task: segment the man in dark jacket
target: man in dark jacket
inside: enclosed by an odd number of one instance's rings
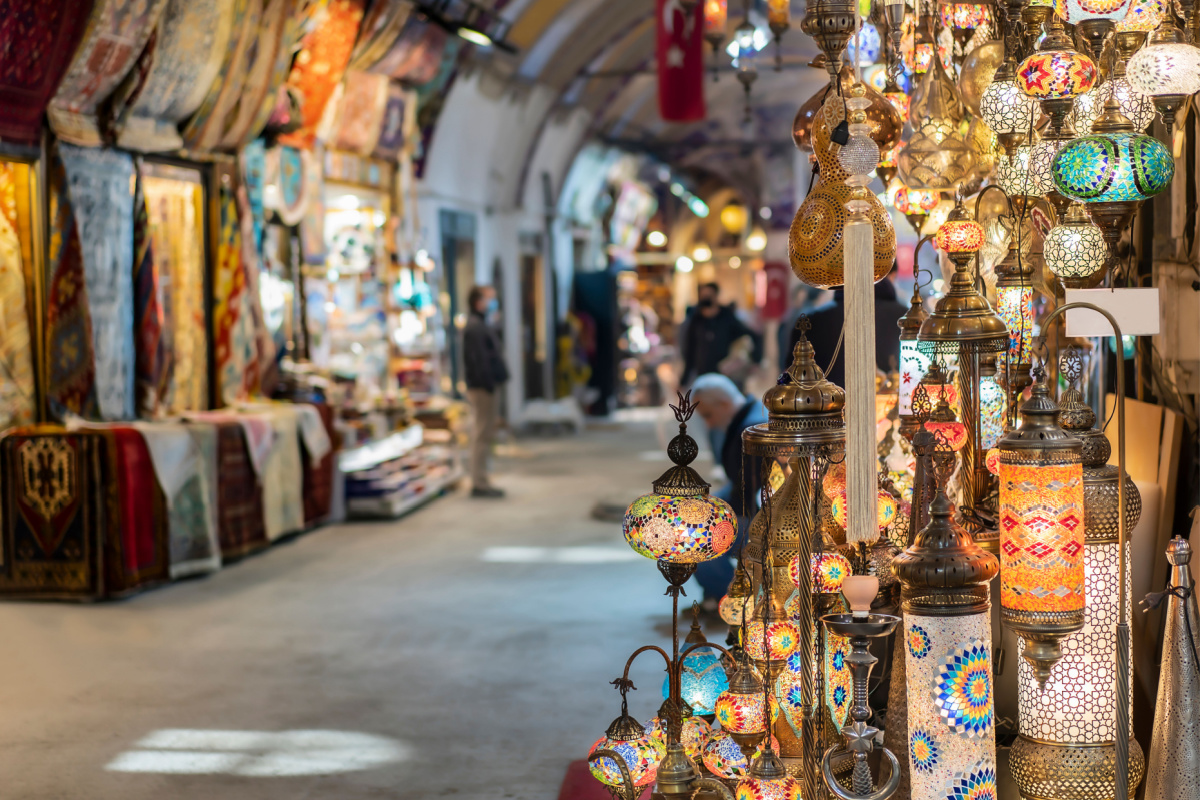
[[[504,496],[504,491],[491,485],[488,476],[488,461],[496,427],[496,390],[509,379],[509,373],[503,357],[499,340],[485,316],[488,311],[494,309],[495,297],[491,287],[475,286],[470,291],[468,298],[470,315],[463,332],[463,355],[468,398],[473,411],[474,425],[471,446],[472,497],[500,498]]]
[[[747,464],[743,454],[742,433],[746,428],[767,421],[766,409],[758,399],[744,396],[728,377],[714,373],[700,375],[692,386],[692,398],[697,404],[697,412],[709,429],[714,456],[720,461],[727,478],[727,483],[712,493],[730,504],[738,519],[738,535],[735,544],[725,555],[698,565],[695,575],[704,592],[703,609],[713,610],[730,585],[734,573],[733,558],[737,557],[747,536],[751,517],[758,506],[758,493],[762,484],[756,459]]]
[[[760,336],[739,319],[732,305],[724,306],[719,304],[719,286],[714,283],[705,283],[698,288],[698,305],[691,310],[684,324],[682,351],[684,366],[682,385],[687,386],[697,377],[704,374],[719,371],[719,365],[729,354],[734,341],[749,336],[752,343],[751,360],[756,364],[762,360],[762,341]]]
[[[892,272],[874,285],[875,310],[874,323],[876,334],[876,366],[880,371],[889,372],[898,369],[899,347],[897,323],[909,307],[897,299],[897,293],[891,277],[896,271],[894,266]],[[807,313],[812,327],[807,333],[808,340],[812,343],[817,364],[823,371],[830,365],[844,322],[861,323],[860,319],[845,321],[844,288],[835,288],[833,300]],[[844,341],[837,358],[826,372],[827,379],[839,386],[845,386],[844,361],[845,350]],[[787,350],[781,354],[781,362],[786,353],[786,363],[790,363],[798,334],[793,325]]]

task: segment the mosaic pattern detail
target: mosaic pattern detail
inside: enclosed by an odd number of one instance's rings
[[[1044,259],[1047,267],[1053,274],[1061,278],[1076,279],[1089,278],[1104,269],[1109,253],[1108,247],[1099,228],[1093,224],[1065,224],[1054,226],[1047,235],[1043,244]]]
[[[800,784],[796,779],[790,776],[775,780],[745,779],[738,783],[735,794],[736,800],[800,800]]]
[[[1025,363],[1031,361],[1034,323],[1033,286],[1018,286],[998,289],[997,314],[1005,324],[1009,334],[1009,344],[1008,351],[1014,363]]]
[[[795,653],[787,659],[788,668],[781,671],[775,685],[775,696],[785,719],[797,738],[801,737],[801,728],[803,717],[804,699],[801,683],[801,672],[799,668],[799,654]]]
[[[734,694],[726,690],[718,697],[715,707],[716,722],[725,730],[734,733],[756,733],[764,730],[764,696],[760,693],[749,695]]]
[[[811,568],[812,593],[834,593],[839,592],[846,577],[853,573],[850,562],[838,552],[813,553],[810,560]],[[794,584],[799,585],[799,556],[792,560],[790,567],[790,574]]]
[[[993,448],[1004,433],[1004,414],[1006,407],[1006,393],[999,383],[996,375],[989,375],[981,378],[979,388],[979,404],[981,420],[981,448],[986,449]]]
[[[727,676],[716,651],[709,649],[702,649],[690,653],[683,661],[681,673],[681,694],[683,701],[691,707],[695,715],[713,715],[717,698],[728,688]],[[669,692],[669,677],[663,683],[663,698],[667,699]]]
[[[936,741],[932,735],[923,729],[917,729],[911,733],[909,744],[909,751],[911,767],[918,772],[929,773],[937,766],[940,750]]]
[[[970,770],[956,775],[946,788],[945,796],[946,800],[998,800],[998,791],[995,765],[983,762],[979,762]]]
[[[681,743],[687,756],[694,760],[700,759],[711,731],[709,724],[699,716],[694,715],[684,720],[681,735]],[[667,746],[667,735],[666,726],[661,718],[655,717],[644,727],[647,736],[656,749],[665,754]]]
[[[937,681],[936,703],[946,724],[957,733],[973,738],[982,736],[991,731],[994,714],[990,646],[982,641],[976,640],[966,646],[955,649],[942,662]]]
[[[729,550],[736,536],[736,517],[728,503],[716,497],[676,497],[665,495],[649,494],[636,499],[628,509],[624,522],[624,535],[627,542],[634,550],[645,557],[677,563],[697,563],[713,559]]]
[[[846,723],[853,700],[853,678],[846,658],[850,652],[849,640],[844,637],[826,634],[825,676],[826,682],[826,698],[833,720],[839,729]]]
[[[853,58],[857,52],[858,63],[862,66],[868,66],[878,61],[881,53],[882,39],[879,31],[874,24],[864,22],[857,35],[853,35],[846,46],[846,58]]]
[[[1098,75],[1095,63],[1085,55],[1079,52],[1050,50],[1036,52],[1025,59],[1018,68],[1017,77],[1018,85],[1025,94],[1038,99],[1054,99],[1078,96],[1092,88]]]
[[[1071,141],[1058,152],[1051,165],[1051,175],[1055,188],[1065,196],[1086,202],[1115,202],[1144,200],[1166,189],[1174,176],[1174,162],[1165,146],[1155,138],[1133,133],[1116,133],[1083,137]]]
[[[1087,603],[1084,614],[1084,628],[1062,639],[1063,657],[1053,668],[1044,688],[1040,690],[1030,668],[1023,658],[1018,659],[1018,677],[1020,733],[1046,741],[1094,744],[1114,742],[1116,730],[1115,666],[1116,642],[1113,633],[1119,617],[1119,544],[1086,544],[1084,560]],[[1132,589],[1127,591],[1127,621],[1132,620]],[[1127,578],[1131,561],[1126,559]],[[1018,656],[1025,646],[1020,641]]]
[[[1159,26],[1166,12],[1167,6],[1166,0],[1133,0],[1125,16],[1116,25],[1116,32],[1129,31],[1152,31]]]
[[[906,637],[909,655],[915,659],[923,659],[929,654],[932,643],[928,633],[921,627],[915,624],[909,627]]]
[[[791,621],[772,622],[765,629],[762,621],[754,620],[747,625],[745,647],[751,659],[758,661],[769,660],[783,660],[795,652],[799,644],[799,632],[797,626]]]
[[[1067,21],[1074,25],[1086,19],[1107,19],[1118,20],[1124,18],[1130,5],[1130,0],[1066,0]]]
[[[1088,135],[1092,130],[1092,126],[1103,111],[1105,104],[1110,97],[1115,96],[1121,111],[1132,121],[1135,131],[1144,132],[1153,121],[1156,114],[1152,99],[1133,90],[1126,77],[1114,77],[1097,86],[1075,99],[1073,111],[1075,129],[1082,135]]]
[[[980,101],[980,114],[985,123],[997,134],[1008,134],[1018,131],[1028,131],[1039,108],[1038,103],[1022,92],[1015,79],[992,82],[984,89]]]
[[[600,737],[589,751],[589,755],[599,749],[612,750],[623,759],[635,785],[640,787],[650,785],[655,779],[658,764],[665,755],[665,748],[660,750],[654,741],[647,737],[630,742],[610,740],[606,737]],[[619,767],[613,759],[605,757],[590,763],[590,769],[594,777],[600,782],[610,786],[619,786],[622,782],[622,775]]]
[[[1001,602],[1006,609],[1036,612],[1063,612],[1078,611],[1084,608],[1084,543],[1082,466],[1078,464],[1011,464],[1003,453],[1000,467],[1000,518]]]
[[[973,220],[948,220],[939,227],[934,241],[937,247],[944,252],[950,253],[978,251],[984,245],[984,231],[982,226]]]
[[[718,609],[719,615],[726,624],[734,627],[742,625],[743,616],[750,608],[751,604],[748,598],[734,597],[727,595],[721,599]]]
[[[986,5],[970,3],[954,3],[940,6],[943,25],[959,30],[971,30],[989,25],[991,21],[990,7]]]
[[[929,368],[931,361],[931,357],[920,352],[917,341],[900,341],[899,358],[899,373],[898,414],[902,416],[911,416],[913,412],[912,407],[912,396],[917,386]]]
[[[985,459],[985,465],[989,472],[994,475],[999,475],[999,468],[1001,451],[997,448],[992,448],[987,453]]]
[[[1145,95],[1192,94],[1200,89],[1200,49],[1189,43],[1161,43],[1140,49],[1130,59],[1127,66],[1127,78],[1134,91]]]
[[[906,660],[907,700],[907,743],[910,768],[911,796],[914,800],[975,800],[976,795],[952,793],[954,786],[962,786],[972,774],[991,770],[993,787],[996,764],[995,731],[991,689],[990,612],[959,617],[931,617],[907,614],[904,621],[906,642],[928,639],[928,656]]]
[[[703,765],[707,770],[720,778],[728,780],[744,777],[748,771],[748,763],[740,748],[727,732],[719,727],[714,727],[711,732],[703,749],[702,758]],[[773,748],[779,753],[779,742],[773,735],[771,739]],[[761,745],[756,751],[755,755],[762,753],[763,748]]]
[[[877,496],[877,524],[880,530],[887,528],[894,522],[899,510],[898,506],[893,496],[887,492],[880,490]],[[830,511],[834,520],[840,527],[845,528],[847,524],[847,497],[843,486],[841,490],[829,496],[830,502]]]

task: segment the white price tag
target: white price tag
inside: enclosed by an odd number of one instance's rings
[[[1115,318],[1123,335],[1146,336],[1160,334],[1160,311],[1159,290],[1155,288],[1134,288],[1112,289],[1101,288],[1097,289],[1068,289],[1065,294],[1066,305],[1077,302],[1088,303],[1103,309]],[[1114,336],[1112,326],[1103,315],[1089,309],[1076,308],[1066,311],[1066,335],[1072,337]]]

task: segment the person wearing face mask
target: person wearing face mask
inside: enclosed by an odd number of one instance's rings
[[[463,332],[463,355],[468,399],[472,408],[474,420],[470,453],[471,465],[472,497],[499,498],[504,496],[503,490],[491,484],[488,475],[488,462],[496,428],[497,404],[496,391],[510,378],[497,335],[487,319],[498,311],[498,302],[491,287],[474,285],[468,296],[469,318]]]
[[[682,353],[684,366],[681,384],[687,386],[700,375],[715,372],[725,373],[721,363],[730,355],[736,341],[747,339],[750,363],[757,364],[762,360],[762,338],[739,318],[732,305],[720,305],[719,300],[719,286],[715,283],[705,283],[698,288],[698,304],[688,315],[682,335]]]

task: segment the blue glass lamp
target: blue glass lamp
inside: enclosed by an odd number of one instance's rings
[[[728,689],[728,680],[717,651],[711,648],[699,648],[688,654],[683,660],[681,668],[681,698],[689,706],[694,716],[709,716],[714,714],[717,698]],[[691,630],[685,638],[685,649],[693,645],[708,643],[699,625],[698,614],[694,612]],[[670,698],[670,683],[669,678],[663,682],[663,699]]]
[[[1116,98],[1109,96],[1104,112],[1093,125],[1093,134],[1069,142],[1055,155],[1051,167],[1051,177],[1056,189],[1065,196],[1082,202],[1092,220],[1102,231],[1111,253],[1115,256],[1122,233],[1128,226],[1141,203],[1166,189],[1174,176],[1174,162],[1167,148],[1156,139],[1136,132],[1131,121],[1121,112]]]

